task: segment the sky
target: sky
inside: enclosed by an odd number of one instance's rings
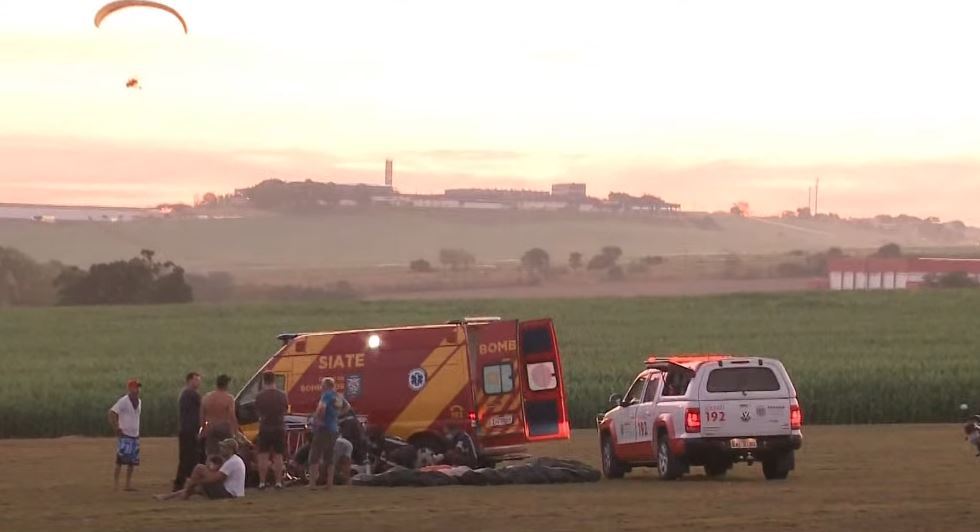
[[[190,26],[186,36],[175,18],[162,10],[133,8],[113,13],[96,29],[92,18],[103,2],[82,0],[0,1],[0,202],[131,205],[189,200],[208,191],[223,193],[270,178],[382,183],[385,158],[395,160],[395,188],[408,193],[437,192],[449,187],[548,188],[553,182],[586,182],[593,196],[615,191],[656,194],[689,210],[727,209],[734,201],[747,201],[754,213],[771,214],[807,205],[808,187],[820,177],[820,209],[848,216],[903,213],[980,223],[973,201],[980,193],[980,74],[974,59],[980,47],[980,3],[969,1],[716,1],[684,0],[536,1],[362,0],[357,2],[170,0]],[[124,87],[131,76],[140,79],[141,90]]]

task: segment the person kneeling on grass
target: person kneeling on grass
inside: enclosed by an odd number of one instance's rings
[[[187,480],[183,489],[169,494],[155,496],[159,500],[167,500],[175,498],[188,499],[195,494],[200,494],[212,499],[220,499],[244,497],[246,470],[244,462],[237,454],[238,444],[234,438],[227,438],[218,444],[220,456],[224,461],[218,469],[212,469],[217,464],[200,465],[196,466]]]
[[[353,450],[353,444],[343,437],[339,437],[334,445],[333,455],[334,475],[334,485],[350,485],[352,477],[351,473],[352,467],[351,457]],[[301,481],[298,483],[309,482],[306,478],[309,464],[310,443],[299,448],[287,465],[287,469],[290,474]],[[317,484],[321,485],[325,484],[326,475],[325,471],[325,464],[321,464]]]

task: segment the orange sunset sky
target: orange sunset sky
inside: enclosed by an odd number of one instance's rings
[[[980,77],[975,61],[980,48],[980,2],[964,1],[559,1],[360,0],[355,2],[170,0],[188,21],[189,34],[166,12],[141,8],[117,12],[96,30],[91,19],[103,2],[82,0],[0,1],[0,202],[131,205],[191,200],[196,193],[227,192],[269,177],[381,183],[385,157],[395,159],[395,186],[403,192],[435,192],[458,186],[546,189],[554,181],[586,181],[593,196],[616,191],[657,194],[690,210],[727,209],[734,201],[748,201],[754,212],[768,215],[807,204],[807,186],[821,177],[821,208],[849,216],[904,213],[980,222]],[[139,77],[143,90],[125,89],[126,79]]]

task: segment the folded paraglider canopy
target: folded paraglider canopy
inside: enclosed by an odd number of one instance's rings
[[[106,17],[119,10],[132,7],[142,7],[158,9],[168,12],[178,19],[183,28],[185,34],[188,33],[188,28],[184,19],[174,8],[158,2],[143,0],[123,0],[110,2],[103,6],[95,15],[94,22],[96,27],[100,27],[102,22]]]

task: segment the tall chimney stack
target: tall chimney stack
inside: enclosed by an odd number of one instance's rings
[[[385,167],[385,185],[391,187],[393,184],[393,160],[387,159]]]

